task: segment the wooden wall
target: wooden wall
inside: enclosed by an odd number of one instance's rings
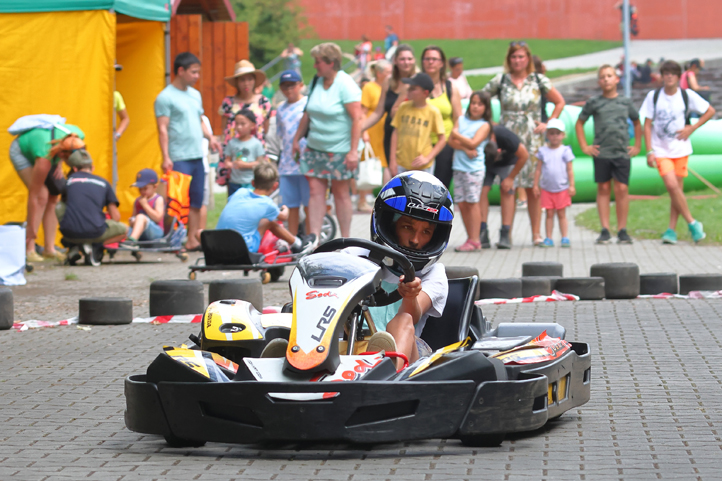
[[[205,113],[210,120],[215,134],[219,136],[222,132],[222,120],[218,110],[224,97],[236,93],[225,81],[225,77],[232,75],[235,63],[249,57],[248,22],[203,22],[201,15],[175,15],[171,21],[171,71],[173,60],[178,53],[189,51],[201,59],[202,67],[200,80],[195,87],[201,92]]]

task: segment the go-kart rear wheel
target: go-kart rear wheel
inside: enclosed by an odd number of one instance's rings
[[[189,447],[200,447],[205,445],[207,443],[204,441],[200,441],[190,440],[178,437],[172,434],[168,434],[163,436],[170,447],[178,448]]]
[[[268,274],[269,273],[271,277],[270,278],[271,282],[277,282],[284,273],[285,270],[284,267],[279,267],[275,268],[272,268],[268,270]]]
[[[272,277],[271,278],[271,273],[267,271],[262,271],[260,276],[262,284],[267,284],[271,281]]]
[[[459,437],[461,441],[465,446],[476,447],[497,447],[501,445],[505,437],[505,433],[495,433],[493,434],[474,435],[464,436]]]

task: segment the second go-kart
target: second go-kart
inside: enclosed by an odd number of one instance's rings
[[[199,446],[208,441],[237,443],[327,441],[371,443],[404,441],[429,438],[457,438],[467,445],[499,445],[507,433],[537,430],[549,420],[589,401],[591,356],[588,344],[563,340],[563,329],[555,324],[501,324],[493,332],[473,302],[477,277],[450,281],[449,297],[442,318],[428,320],[422,336],[436,351],[397,372],[391,352],[363,353],[373,323],[367,314],[367,307],[396,301],[381,289],[382,264],[390,259],[402,267],[406,280],[415,278],[414,266],[398,251],[361,239],[337,239],[319,247],[316,252],[301,259],[290,278],[291,312],[263,315],[245,301],[231,300],[213,302],[205,312],[200,336],[191,336],[192,343],[177,348],[167,347],[149,366],[146,373],[129,376],[125,382],[126,409],[125,422],[129,430],[163,436],[172,445]],[[282,338],[289,342],[281,357],[261,357],[264,347]],[[368,250],[368,258],[334,250],[356,247]],[[554,339],[540,332],[546,329],[561,335]]]

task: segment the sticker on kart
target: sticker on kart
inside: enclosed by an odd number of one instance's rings
[[[310,382],[334,382],[353,381],[361,379],[372,369],[382,362],[384,358],[384,354],[378,353],[370,355],[341,356],[340,365],[334,374],[324,373],[309,375],[305,381]],[[299,382],[298,377],[290,377],[285,375],[283,371],[284,358],[244,358],[243,360],[256,380],[264,382]],[[302,401],[328,399],[338,396],[339,392],[297,393],[272,393],[268,394],[275,399],[284,400]]]
[[[501,352],[492,356],[500,360],[505,364],[530,364],[559,359],[571,349],[571,344],[565,340],[558,338],[553,338],[548,336],[546,330],[538,336],[526,344],[517,347],[508,351]]]

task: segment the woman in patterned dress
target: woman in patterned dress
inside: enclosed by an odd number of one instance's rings
[[[218,113],[223,117],[223,148],[234,135],[234,118],[236,113],[243,109],[249,109],[255,114],[257,127],[255,136],[265,145],[264,136],[268,129],[271,107],[271,103],[269,99],[262,95],[255,93],[255,88],[264,84],[266,76],[262,70],[256,70],[252,63],[246,60],[242,60],[236,64],[233,76],[226,78],[226,82],[236,89],[236,95],[224,97]]]
[[[510,43],[505,62],[505,73],[496,75],[483,89],[491,95],[499,98],[501,109],[499,123],[514,132],[522,141],[530,154],[530,159],[524,166],[518,177],[518,184],[526,190],[528,202],[528,209],[534,245],[542,245],[543,239],[540,233],[541,221],[541,206],[539,198],[533,195],[533,181],[537,159],[535,155],[539,147],[543,146],[546,123],[542,121],[542,98],[554,104],[554,109],[549,118],[558,118],[565,104],[563,97],[553,86],[549,79],[543,74],[535,72],[530,50],[526,43],[522,41]]]

